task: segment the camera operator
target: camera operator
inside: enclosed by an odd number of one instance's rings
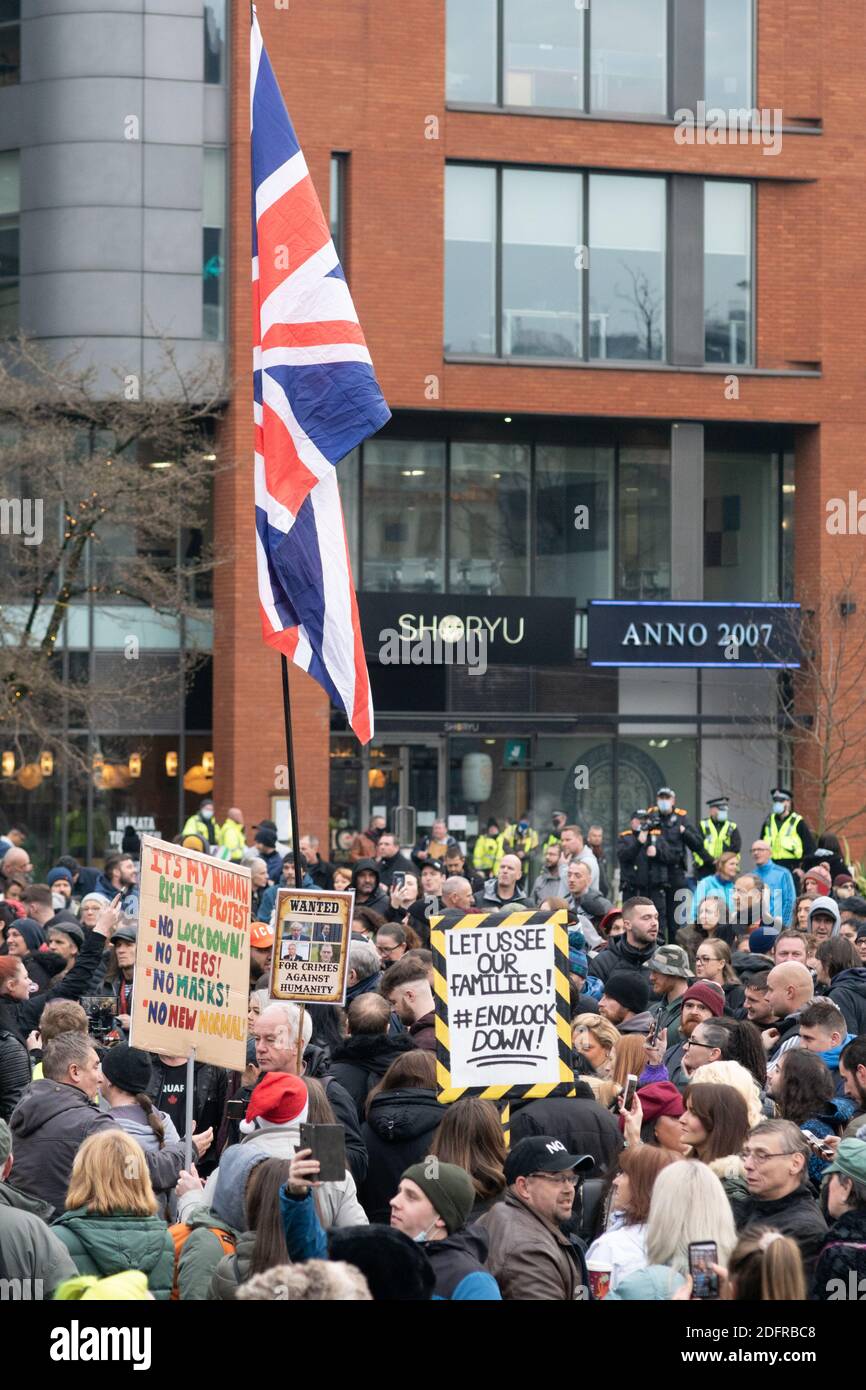
[[[659,938],[663,943],[666,938],[666,896],[671,874],[676,872],[677,860],[655,808],[636,811],[630,831],[621,833],[617,850],[621,871],[621,890],[624,902],[631,897],[640,896],[649,897],[658,911],[660,926]],[[675,932],[676,927],[671,910],[670,930]]]
[[[687,849],[701,853],[703,842],[699,833],[689,822],[686,811],[676,805],[676,793],[671,787],[662,787],[658,789],[656,805],[649,808],[648,817],[653,828],[658,827],[661,833],[655,842],[657,852],[655,858],[664,863],[664,874],[650,895],[656,902],[656,892],[662,896],[658,903],[661,933],[667,941],[673,942],[679,925],[675,918],[676,894],[686,887]],[[662,846],[669,852],[664,853]]]

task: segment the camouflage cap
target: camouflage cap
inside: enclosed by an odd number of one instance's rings
[[[668,975],[679,976],[685,979],[691,979],[693,974],[687,953],[683,948],[670,944],[659,947],[651,958],[648,964],[648,970]]]

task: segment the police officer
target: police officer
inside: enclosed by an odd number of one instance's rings
[[[718,797],[707,801],[710,812],[709,817],[698,824],[703,844],[702,852],[693,852],[694,874],[699,880],[714,873],[714,865],[720,854],[728,850],[739,853],[741,849],[741,836],[736,824],[728,818],[729,810],[727,797]]]
[[[473,867],[486,878],[493,874],[495,866],[502,856],[502,841],[503,837],[499,829],[499,822],[494,818],[489,818],[484,834],[480,834],[475,841],[472,859]]]
[[[815,844],[813,834],[801,815],[793,810],[792,792],[783,786],[772,789],[772,811],[763,824],[760,838],[770,842],[772,862],[793,872],[801,868],[803,860],[814,854]]]
[[[660,937],[673,942],[679,926],[675,918],[676,894],[686,887],[687,849],[700,853],[703,847],[699,833],[688,821],[687,812],[676,805],[676,793],[671,787],[662,787],[658,789],[656,806],[648,808],[649,819],[656,819],[661,830],[661,840],[670,852],[670,859],[665,865],[665,882],[659,886],[664,900],[664,908],[657,902],[660,924]]]
[[[565,812],[561,811],[554,811],[551,816],[552,830],[548,834],[541,847],[542,855],[552,845],[561,843],[561,831],[567,823],[567,816]]]
[[[641,809],[636,809],[632,815],[629,828],[618,833],[617,856],[620,868],[620,893],[623,903],[633,896],[647,893],[649,887],[648,876],[648,863],[645,853],[641,859],[641,853],[647,842],[647,837],[640,839],[642,825],[647,813]]]

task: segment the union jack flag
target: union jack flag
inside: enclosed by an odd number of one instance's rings
[[[253,337],[257,566],[264,639],[317,680],[344,713],[363,744],[373,735],[373,708],[335,464],[390,419],[333,241],[270,63],[253,8],[251,39],[251,116]]]

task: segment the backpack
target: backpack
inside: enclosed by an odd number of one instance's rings
[[[174,1247],[174,1273],[170,1298],[174,1301],[179,1300],[179,1263],[183,1248],[193,1229],[190,1224],[180,1222],[170,1226],[169,1231]],[[206,1228],[219,1240],[223,1255],[234,1255],[236,1247],[236,1241],[228,1232],[216,1226]]]

